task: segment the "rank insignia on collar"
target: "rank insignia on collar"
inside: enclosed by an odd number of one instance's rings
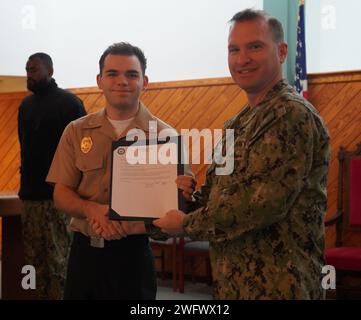
[[[81,151],[85,154],[89,152],[91,150],[93,143],[91,137],[83,137],[81,141],[80,147]]]

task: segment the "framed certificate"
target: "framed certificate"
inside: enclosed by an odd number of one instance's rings
[[[123,139],[112,143],[110,199],[110,207],[109,218],[112,220],[126,220],[130,221],[143,220],[153,220],[164,216],[167,211],[174,209],[179,209],[186,212],[186,201],[182,194],[182,190],[178,189],[175,181],[178,175],[184,174],[184,166],[182,163],[182,157],[181,136],[174,136],[165,141],[154,140],[130,141]]]

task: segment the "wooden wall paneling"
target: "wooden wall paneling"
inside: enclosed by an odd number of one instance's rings
[[[181,124],[179,122],[184,116],[184,114],[189,115],[187,114],[192,113],[197,103],[204,95],[208,90],[208,88],[200,87],[201,88],[175,87],[177,88],[164,89],[162,90],[166,91],[164,95],[159,94],[156,100],[153,100],[151,103],[147,104],[152,112],[158,117],[176,128],[180,132],[181,129],[189,128],[190,127],[186,121]],[[159,107],[160,103],[162,105]]]
[[[238,94],[239,92],[239,88],[235,86],[227,86],[221,94],[212,92],[215,98],[207,107],[207,109],[203,108],[203,115],[200,115],[200,119],[192,119],[194,122],[188,127],[191,128],[195,127],[194,123],[197,123],[197,127],[201,129],[206,128],[212,129],[212,141],[207,142],[202,138],[200,142],[199,139],[194,139],[190,145],[190,149],[189,153],[192,155],[193,145],[200,145],[200,163],[204,163],[194,167],[194,172],[198,178],[200,175],[199,173],[204,171],[204,167],[208,168],[209,164],[204,164],[206,155],[211,155],[213,147],[216,143],[214,142],[215,138],[213,129],[222,129],[224,124],[225,119],[220,117],[223,111]],[[236,114],[238,110],[233,110],[232,115]],[[218,90],[219,87],[215,88],[212,88],[212,90]],[[187,119],[181,120],[186,121]]]
[[[7,100],[3,100],[1,101],[0,102],[0,121],[3,116],[6,116],[7,110],[9,103],[9,101]]]
[[[231,102],[237,97],[239,90],[236,86],[230,86],[221,93],[217,94],[213,93],[216,98],[208,105],[206,110],[205,110],[203,115],[200,115],[199,119],[195,119],[191,127],[196,125],[200,128],[222,129],[224,125],[225,120],[224,115],[223,111],[228,108]],[[237,113],[238,109],[237,107],[236,110],[231,110],[232,116]]]
[[[169,108],[164,109],[162,113],[159,114],[159,117],[174,127],[180,132],[181,129],[186,129],[190,126],[188,122],[182,122],[190,113],[194,113],[197,104],[202,98],[207,90],[208,89],[202,88],[194,88],[192,91],[188,88],[183,88],[179,89],[174,89],[175,92],[174,97],[174,101],[169,100]]]
[[[338,170],[338,163],[337,154],[340,146],[342,145],[349,149],[353,149],[357,143],[361,141],[361,129],[358,123],[360,123],[360,109],[359,102],[361,98],[361,82],[358,76],[350,75],[347,72],[341,76],[335,74],[311,76],[309,89],[310,95],[310,100],[316,107],[325,121],[330,132],[331,142],[331,160],[328,179],[328,201],[327,218],[330,218],[336,211],[337,206]],[[335,227],[327,228],[326,237],[326,247],[334,246],[335,236]],[[361,238],[354,235],[349,235],[348,241],[351,239],[354,243],[358,241],[361,242]],[[361,71],[357,73],[361,76]]]
[[[323,97],[324,95],[324,87],[327,85],[320,84],[318,85],[313,85],[312,90],[309,90],[308,95],[309,93],[309,100],[311,101],[318,100],[319,102],[320,97]],[[320,110],[319,107],[320,106],[317,106],[318,110]]]
[[[208,126],[203,119],[209,113],[210,107],[214,102],[217,99],[223,94],[227,87],[228,86],[218,86],[216,87],[212,87],[207,90],[198,100],[194,105],[188,105],[186,108],[182,106],[180,115],[176,121],[176,125],[179,127],[187,128],[194,128],[199,129],[208,128]]]
[[[16,123],[17,121],[18,111],[18,107],[19,105],[17,100],[16,100],[10,99],[12,100],[8,100],[6,104],[1,104],[0,108],[4,110],[0,113],[0,127],[2,131],[0,132],[7,131],[8,131],[8,127],[9,123]],[[3,136],[3,140],[0,140],[0,144],[4,141],[4,137]]]
[[[78,96],[82,101],[85,107],[86,106],[93,105],[94,101],[94,96],[96,100],[98,98],[98,94],[96,93],[89,93],[91,92],[87,93],[79,94]]]
[[[207,94],[210,88],[204,87],[200,87],[189,90],[189,88],[183,89],[178,89],[177,99],[174,103],[174,110],[170,109],[165,115],[164,113],[165,119],[170,125],[174,126],[177,130],[186,129],[190,128],[190,121],[186,120],[189,113],[194,114],[199,107],[200,102]]]
[[[102,105],[103,101],[103,97],[101,91],[97,88],[77,88],[68,90],[75,94],[82,100],[87,113],[95,112],[99,110]]]
[[[238,91],[237,95],[231,99],[227,105],[225,105],[221,112],[218,116],[214,118],[213,122],[210,123],[209,128],[223,128],[225,121],[230,119],[241,111],[245,106],[247,102],[246,94],[242,90],[237,87]],[[200,164],[192,166],[194,172],[198,178],[198,187],[204,183],[205,177],[206,172],[208,168],[208,165]]]
[[[88,113],[90,113],[96,111],[94,108],[97,109],[97,105],[98,106],[102,96],[100,93],[91,93],[89,94],[88,94],[82,99],[85,107]]]
[[[20,105],[20,102],[28,95],[30,95],[30,93],[26,91],[21,91],[23,92],[18,92],[4,93],[0,93],[0,98],[1,101],[5,101],[10,99],[11,100],[18,100]]]
[[[20,182],[20,174],[19,170],[20,166],[20,154],[18,146],[16,142],[16,147],[14,146],[11,150],[12,155],[9,155],[9,164],[7,168],[7,173],[8,174],[4,175],[4,178],[7,182],[2,189],[2,190],[7,191],[19,190]]]
[[[172,98],[167,100],[167,102],[159,109],[157,109],[157,105],[152,101],[143,100],[148,102],[145,104],[149,107],[150,111],[160,118],[164,121],[170,124],[169,121],[169,117],[173,114],[171,113],[177,112],[178,109],[180,105],[184,104],[185,99],[194,91],[198,90],[197,89],[189,88],[173,88],[166,91],[172,91]]]
[[[356,120],[360,119],[361,111],[361,106],[359,102],[361,99],[361,91],[353,92],[353,97],[342,100],[345,105],[339,103],[330,105],[330,112],[323,111],[323,116],[330,132],[331,141],[333,148],[332,153],[335,153],[332,159],[330,169],[332,172],[338,168],[337,152],[341,144],[347,147],[351,146],[360,136],[360,130],[358,130],[358,125]],[[332,179],[337,179],[336,175],[332,175]],[[331,110],[338,110],[334,112]]]
[[[19,97],[24,95],[17,94],[3,94],[4,98],[0,100],[0,154],[0,190],[9,190],[7,186],[9,181],[14,181],[14,189],[9,189],[12,190],[18,190],[18,167],[17,163],[18,161],[17,156],[19,149],[17,142],[17,123],[18,107],[20,104],[21,99]],[[17,169],[13,170],[8,170],[14,163]]]
[[[17,136],[13,135],[10,135],[5,144],[1,146],[0,151],[1,156],[0,177],[0,191],[12,191],[6,189],[5,186],[14,178],[16,178],[19,172],[18,162],[16,158],[19,153],[19,147],[17,141]],[[16,166],[14,170],[14,165]]]
[[[154,96],[154,91],[156,90],[152,90],[144,89],[141,94],[141,100],[143,101],[147,100],[148,101],[147,99],[149,99],[149,97]]]
[[[333,145],[338,147],[342,144],[346,146],[352,144],[350,143],[360,136],[360,118],[361,114],[358,114],[358,109],[355,104],[353,110],[351,110],[350,114],[345,110],[342,115],[339,115],[341,122],[344,117],[349,119],[349,121],[345,122],[341,125],[337,126],[338,130],[337,133],[331,130],[332,141]]]
[[[346,110],[347,114],[354,112],[350,109],[350,105],[360,92],[360,88],[357,86],[354,87],[346,86],[337,91],[332,98],[330,97],[326,103],[324,109],[319,110],[322,115],[323,113],[324,120],[328,125],[329,129],[336,120],[336,123],[340,123],[340,120],[344,120],[342,118],[344,116]],[[332,131],[333,133],[337,133],[337,131]],[[317,106],[318,109],[318,103]]]
[[[142,92],[141,99],[146,106],[147,104],[147,106],[152,103],[153,100],[157,98],[158,94],[160,94],[160,90],[154,90],[148,89]]]
[[[197,122],[197,118],[199,119],[203,113],[204,116],[210,112],[208,107],[212,103],[212,99],[210,99],[211,94],[212,95],[216,96],[225,90],[225,86],[215,86],[217,87],[209,88],[204,87],[196,88],[189,96],[183,104],[178,107],[176,112],[172,113],[171,116],[174,119],[175,125],[178,130],[187,129],[199,129],[200,131],[205,128],[209,128],[209,126]],[[199,175],[196,174],[202,166],[209,166],[205,164],[193,164],[192,169],[197,178],[199,179]],[[193,142],[198,143],[198,138],[194,141],[190,141],[189,146],[189,152],[188,152],[190,161],[195,161],[192,156]],[[201,143],[200,148],[201,154],[203,154],[203,146]],[[201,156],[199,160],[202,163],[203,161],[203,156]],[[198,184],[200,183],[198,180]]]
[[[345,89],[346,85],[347,84],[341,83],[337,83],[333,84],[320,84],[312,86],[311,84],[310,89],[310,94],[309,98],[310,102],[317,101],[317,108],[319,112],[330,110],[329,106],[333,99],[338,96],[338,92]]]
[[[9,137],[14,136],[17,138],[18,134],[17,127],[17,108],[10,108],[0,119],[0,126],[1,130],[0,139],[0,158],[4,155],[6,154],[4,149],[6,149],[8,145],[8,141]]]
[[[95,104],[94,105],[89,107],[88,112],[89,113],[95,112],[100,110],[100,109],[105,107],[106,103],[106,102],[105,98],[103,94],[99,93],[98,95],[98,99],[97,99]]]
[[[222,127],[223,129],[224,123],[225,121],[231,119],[243,109],[247,103],[247,99],[245,94],[242,90],[237,87],[237,94],[231,99],[228,102],[221,111],[217,118],[216,117],[212,123],[211,121],[210,127],[213,128]]]
[[[165,90],[160,90],[154,97],[150,102],[148,99],[148,103],[145,105],[151,106],[151,112],[152,112],[158,117],[165,121],[166,121],[163,116],[162,118],[162,113],[169,108],[168,105],[168,101],[171,101],[173,96],[175,92],[175,90],[169,90],[163,89]],[[144,99],[142,103],[145,103]]]
[[[1,111],[0,122],[1,133],[0,134],[0,159],[1,163],[0,170],[0,190],[9,191],[18,190],[19,180],[19,150],[18,139],[17,124],[18,108],[21,102],[20,98],[11,99],[9,96],[1,101],[0,106]],[[7,106],[3,106],[5,102]],[[9,185],[10,181],[13,184]]]

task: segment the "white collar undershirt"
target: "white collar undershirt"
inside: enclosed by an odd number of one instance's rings
[[[112,125],[116,133],[117,137],[120,137],[125,130],[127,129],[130,124],[134,119],[135,117],[129,119],[123,120],[113,120],[108,117],[107,117],[109,121]]]

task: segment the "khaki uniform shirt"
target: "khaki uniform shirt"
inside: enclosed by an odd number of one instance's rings
[[[215,163],[210,166],[202,193],[205,199],[206,206],[188,214],[184,220],[184,230],[190,237],[200,239],[209,239],[214,286],[214,298],[220,299],[322,299],[321,270],[324,263],[324,216],[327,202],[326,185],[330,154],[329,137],[327,128],[312,105],[299,96],[283,79],[276,84],[261,103],[252,108],[248,106],[239,114],[227,123],[226,128],[235,129],[234,164],[234,172],[227,176],[215,176]]]
[[[71,122],[65,129],[60,141],[47,177],[47,182],[52,183],[61,183],[75,190],[81,198],[103,204],[109,204],[109,195],[111,164],[111,146],[112,142],[126,136],[126,133],[131,129],[137,128],[143,130],[147,136],[149,133],[149,121],[156,121],[157,125],[157,132],[167,128],[171,130],[171,127],[151,114],[141,102],[139,110],[134,119],[129,126],[120,137],[116,136],[115,130],[107,118],[104,109]],[[72,218],[70,225],[71,231],[78,231],[87,236],[91,236],[95,235],[92,231],[88,223],[85,219]],[[155,232],[160,233],[151,225],[147,227],[149,233]],[[172,129],[173,134],[177,135],[176,130]]]

